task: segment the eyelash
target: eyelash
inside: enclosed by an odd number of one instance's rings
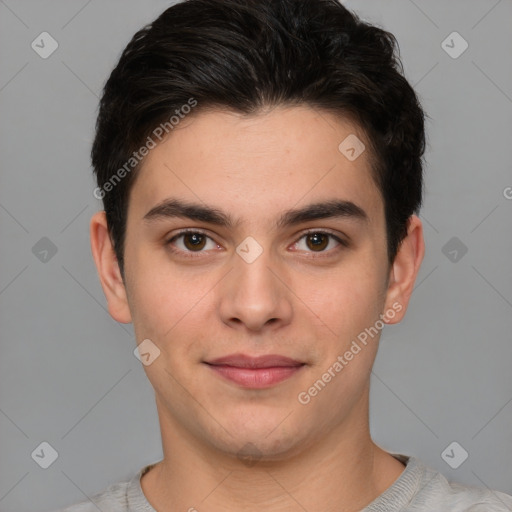
[[[208,238],[213,241],[211,237],[204,232],[198,229],[186,229],[181,231],[168,240],[165,245],[169,246],[171,252],[187,258],[193,258],[202,257],[202,253],[206,251],[185,251],[175,248],[170,244],[179,238],[187,234],[199,234]],[[348,242],[340,238],[332,232],[317,229],[313,229],[303,233],[295,243],[297,243],[305,237],[312,234],[319,234],[326,235],[340,244],[341,245],[328,251],[322,251],[315,254],[313,251],[314,256],[309,256],[309,258],[320,258],[329,257],[333,251],[338,252],[342,247],[346,248],[349,246]],[[324,255],[325,252],[329,254]]]

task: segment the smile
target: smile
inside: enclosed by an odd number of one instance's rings
[[[272,355],[256,357],[235,354],[230,356],[216,359],[206,363],[215,373],[225,379],[235,383],[245,388],[252,389],[262,389],[270,387],[279,383],[291,377],[302,369],[301,368],[306,364],[283,356]]]

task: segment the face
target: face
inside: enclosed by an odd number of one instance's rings
[[[161,425],[191,437],[203,447],[234,455],[250,451],[273,460],[293,455],[332,434],[361,424],[367,411],[368,384],[382,325],[400,320],[406,308],[409,292],[403,276],[416,273],[417,263],[399,268],[388,265],[383,200],[371,176],[367,150],[356,158],[339,150],[340,142],[354,135],[368,147],[364,134],[348,121],[305,107],[280,108],[250,117],[219,111],[202,112],[182,121],[172,135],[149,153],[130,193],[125,244],[125,282],[114,295],[103,279],[111,313],[119,321],[133,321],[137,343],[148,340],[151,354],[161,353],[144,369],[155,390]]]

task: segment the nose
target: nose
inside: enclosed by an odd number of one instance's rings
[[[224,323],[234,328],[252,331],[260,331],[266,329],[274,330],[290,323],[293,314],[292,301],[292,293],[286,285],[286,279],[285,272],[276,263],[272,264],[270,255],[264,252],[252,262],[248,262],[237,254],[234,255],[234,267],[222,282],[221,295],[219,306],[219,312]]]

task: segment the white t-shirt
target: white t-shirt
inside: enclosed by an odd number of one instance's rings
[[[426,466],[417,458],[400,454],[391,454],[406,465],[404,471],[392,485],[360,512],[512,512],[512,496],[501,492],[449,482],[442,474]],[[90,500],[62,509],[57,512],[123,512],[157,512],[148,502],[142,490],[140,483],[141,476],[157,463],[143,467],[130,481],[112,484],[103,491],[93,496]]]

